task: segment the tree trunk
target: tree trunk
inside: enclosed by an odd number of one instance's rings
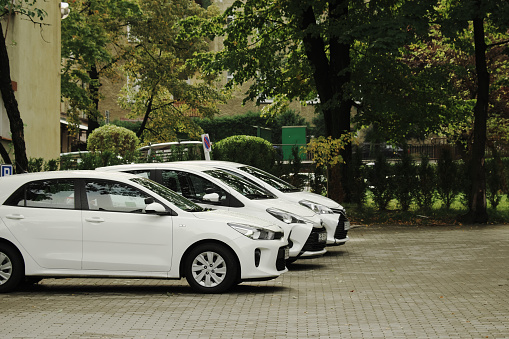
[[[487,116],[489,97],[489,75],[486,62],[486,44],[484,38],[484,27],[483,18],[475,18],[473,22],[474,28],[474,40],[475,48],[476,68],[478,84],[477,99],[474,109],[474,137],[471,157],[472,175],[472,182],[471,191],[469,199],[469,212],[460,219],[464,222],[473,223],[486,223],[488,219],[486,199],[485,153],[487,129]]]
[[[314,70],[313,75],[314,80],[320,100],[320,108],[324,118],[327,136],[337,139],[350,132],[350,117],[352,104],[350,99],[344,99],[344,85],[350,81],[350,44],[338,41],[331,31],[330,42],[330,57],[326,53],[325,43],[322,38],[312,33],[312,26],[316,24],[315,14],[311,5],[302,14],[300,22],[301,29],[307,32],[304,36],[303,41],[307,57]],[[344,162],[331,168],[329,181],[329,197],[339,202],[348,201],[350,198],[347,171],[352,156],[350,144],[341,152]],[[348,0],[343,0],[329,1],[329,14],[332,21],[337,21],[348,15]]]
[[[21,173],[26,172],[28,168],[28,160],[26,154],[26,149],[24,137],[24,127],[19,110],[17,101],[12,86],[12,82],[10,74],[10,65],[8,56],[6,43],[1,22],[0,23],[0,91],[9,120],[12,137],[12,142],[14,147],[15,163],[15,173]]]

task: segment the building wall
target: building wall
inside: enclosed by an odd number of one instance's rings
[[[24,131],[27,157],[41,157],[47,160],[58,158],[60,151],[60,44],[60,1],[54,0],[36,1],[36,8],[44,9],[47,13],[42,26],[35,24],[18,14],[3,19],[4,34],[7,29],[6,41],[11,43],[7,46],[11,70],[11,78],[15,85],[16,89],[15,93],[22,119],[25,126]],[[1,101],[2,113],[0,132],[1,138],[10,139],[10,128],[5,127],[7,119],[3,103]]]

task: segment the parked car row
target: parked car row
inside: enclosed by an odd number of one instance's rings
[[[33,173],[0,178],[0,292],[11,291],[25,281],[34,282],[46,277],[128,277],[178,279],[185,277],[192,289],[205,293],[220,293],[243,281],[273,279],[287,271],[286,264],[295,260],[323,255],[327,244],[341,244],[346,241],[349,223],[341,206],[301,192],[307,199],[294,200],[282,197],[259,182],[234,170],[244,166],[232,163],[199,163],[139,164],[107,167],[92,171],[69,171]],[[336,223],[333,234],[329,237],[334,219]]]

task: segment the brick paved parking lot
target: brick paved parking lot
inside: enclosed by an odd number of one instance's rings
[[[445,226],[413,227],[407,226],[357,227],[350,231],[350,241],[344,246],[330,248],[325,257],[297,261],[286,274],[273,281],[242,284],[229,293],[221,295],[200,295],[192,292],[185,281],[98,279],[47,279],[38,284],[13,293],[0,295],[0,338],[275,338],[509,338],[509,225],[487,226]]]

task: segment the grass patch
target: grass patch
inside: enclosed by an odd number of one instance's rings
[[[452,204],[450,209],[446,209],[440,201],[437,201],[430,210],[424,210],[413,204],[408,211],[402,211],[399,206],[398,201],[394,199],[389,203],[387,210],[381,211],[377,209],[371,197],[368,197],[365,206],[359,207],[354,204],[345,204],[348,216],[352,224],[364,225],[457,225],[461,224],[457,220],[458,216],[467,213],[468,209],[460,199],[456,199]],[[489,224],[504,224],[509,223],[509,200],[506,194],[495,210],[488,204]]]

